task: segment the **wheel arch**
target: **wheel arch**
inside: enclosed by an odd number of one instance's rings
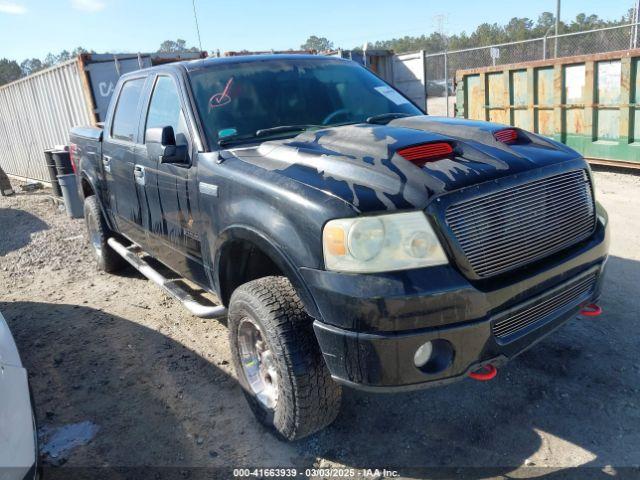
[[[233,290],[242,284],[255,279],[271,275],[281,275],[288,278],[305,307],[309,315],[315,318],[319,317],[319,311],[311,294],[293,261],[276,243],[266,235],[251,227],[236,225],[226,229],[219,235],[216,243],[214,263],[214,275],[222,303],[227,307]],[[266,262],[262,266],[259,262]]]
[[[96,191],[95,187],[93,183],[86,173],[83,172],[80,177],[80,185],[79,189],[83,199],[85,199],[89,196],[96,195]]]
[[[97,187],[97,183],[85,169],[80,172],[80,180],[78,188],[78,193],[82,195],[83,200],[92,195],[96,197],[101,212],[108,226],[112,230],[114,230],[113,226],[105,208]]]

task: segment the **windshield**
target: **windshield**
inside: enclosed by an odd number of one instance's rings
[[[260,138],[296,134],[306,128],[364,122],[371,117],[393,113],[409,115],[421,115],[421,111],[400,94],[366,69],[350,62],[320,58],[270,59],[214,65],[208,68],[189,72],[198,109],[210,144],[215,145],[218,141],[256,137],[256,133],[261,129]]]

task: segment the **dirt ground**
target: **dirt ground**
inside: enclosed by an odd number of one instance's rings
[[[598,478],[639,472],[640,458],[640,213],[640,176],[603,171],[595,172],[597,195],[609,212],[612,229],[611,255],[601,304],[605,313],[596,319],[576,319],[502,369],[494,381],[482,383],[467,380],[444,387],[396,395],[377,395],[345,390],[342,412],[333,426],[311,438],[291,444],[280,442],[255,423],[231,369],[225,323],[196,318],[131,269],[117,276],[96,272],[82,220],[70,220],[42,193],[0,197],[0,308],[12,329],[32,385],[43,445],[42,460],[45,465],[60,465],[67,479],[80,467],[175,467],[189,479],[188,467],[265,467],[269,466],[391,468],[403,477],[564,477],[574,472],[578,478]],[[46,442],[55,430],[84,422],[90,426],[88,438],[66,448],[54,448]]]

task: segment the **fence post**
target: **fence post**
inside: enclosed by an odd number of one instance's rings
[[[448,116],[449,118],[449,100],[448,79],[448,59],[447,52],[445,49],[444,56],[444,69],[445,91],[446,113],[447,118]]]
[[[561,0],[557,0],[556,8],[555,25],[555,30],[554,53],[554,58],[558,58],[558,50],[559,30],[559,26],[561,10]]]
[[[422,68],[422,80],[424,99],[424,110],[426,114],[428,114],[427,79],[427,59],[425,50],[421,50]]]
[[[633,44],[633,49],[637,48],[638,32],[638,23],[640,20],[640,0],[636,0],[635,5],[633,19],[634,24],[631,31],[632,38]]]

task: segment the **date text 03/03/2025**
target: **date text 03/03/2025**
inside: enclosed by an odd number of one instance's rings
[[[315,478],[319,477],[324,478],[394,478],[399,476],[397,470],[374,468],[359,469],[351,468],[308,468],[301,470],[294,468],[242,468],[233,470],[233,478],[261,478],[268,477],[279,478],[294,477]]]

